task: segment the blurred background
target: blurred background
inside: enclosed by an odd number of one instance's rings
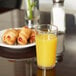
[[[4,7],[15,8],[19,8],[21,5],[23,9],[24,8],[24,4],[23,6],[24,0],[0,0],[0,7]],[[65,4],[64,2],[65,6],[65,8],[69,9],[76,10],[75,6],[76,7],[75,1],[76,3],[76,0],[64,0]],[[46,7],[47,7],[51,6],[52,2],[52,0],[39,0],[39,2],[40,6],[47,5]]]
[[[67,9],[71,10],[75,10],[76,12],[76,2],[75,4],[76,0],[64,0],[64,7]],[[52,6],[52,0],[39,0],[39,5],[40,9],[44,6],[49,9],[44,9],[47,10],[45,11],[50,10],[50,6]],[[24,6],[22,2],[22,8],[24,8]],[[23,0],[21,1],[23,2],[25,0]]]
[[[16,27],[25,25],[24,24],[24,0],[0,0],[0,30],[11,27]],[[64,5],[66,13],[70,13],[71,14],[75,17],[74,22],[76,25],[76,7],[75,0],[64,0]],[[38,6],[39,4],[39,10],[43,12],[49,12],[50,14],[52,4],[52,0],[38,0],[39,2]],[[49,17],[49,14],[47,14],[45,15],[43,16],[48,18],[45,19],[51,19]],[[10,11],[4,12],[2,12],[6,9],[4,8],[11,9]],[[46,21],[49,22],[48,20]]]

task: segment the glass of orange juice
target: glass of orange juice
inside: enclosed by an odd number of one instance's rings
[[[38,25],[35,27],[37,32],[36,36],[35,40],[36,38],[36,50],[37,64],[39,68],[43,69],[47,68],[45,69],[53,69],[51,68],[55,67],[56,61],[56,55],[57,41],[57,27],[53,25],[49,24],[40,24],[42,25]]]

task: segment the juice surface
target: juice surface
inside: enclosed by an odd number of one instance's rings
[[[36,35],[36,48],[37,62],[38,66],[49,67],[54,66],[56,62],[56,53],[57,43],[57,39],[56,35],[52,34],[39,34],[41,35]]]

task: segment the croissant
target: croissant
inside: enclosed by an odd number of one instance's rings
[[[3,42],[8,44],[11,45],[15,44],[17,38],[19,33],[17,30],[13,29],[10,29],[6,30],[7,31],[3,34],[2,38]]]
[[[37,32],[34,30],[32,30],[31,35],[29,40],[31,44],[32,43],[35,42],[35,36]]]
[[[18,44],[23,45],[27,44],[28,41],[27,41],[29,38],[31,34],[31,29],[27,27],[22,27],[22,28],[17,39]]]

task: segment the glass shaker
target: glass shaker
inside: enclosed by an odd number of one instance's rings
[[[64,37],[66,28],[65,27],[65,15],[64,4],[64,0],[53,0],[53,5],[51,11],[51,24],[56,25],[58,28],[58,38],[57,51],[56,56],[58,57],[63,55],[64,49]]]

